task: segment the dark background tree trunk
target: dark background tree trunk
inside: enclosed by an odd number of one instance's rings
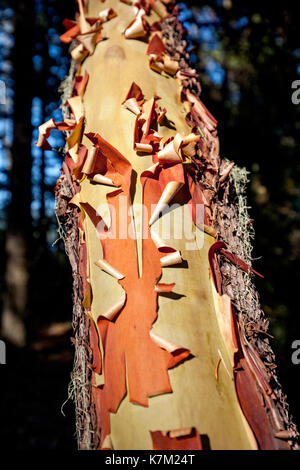
[[[14,38],[15,42],[12,59],[14,66],[14,133],[12,151],[12,164],[10,178],[11,201],[8,209],[6,242],[6,250],[7,254],[5,279],[7,288],[4,303],[2,318],[2,335],[15,344],[24,345],[26,338],[25,323],[28,302],[27,293],[29,274],[28,260],[32,246],[31,211],[31,166],[32,162],[31,151],[32,128],[31,123],[31,112],[33,89],[32,85],[33,81],[32,62],[33,53],[34,9],[34,0],[16,0],[12,2],[15,10],[15,33]]]

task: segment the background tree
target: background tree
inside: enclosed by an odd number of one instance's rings
[[[57,226],[54,214],[54,187],[62,160],[57,152],[42,153],[32,145],[36,140],[37,126],[52,113],[60,115],[58,86],[68,71],[69,60],[63,56],[64,45],[60,43],[59,35],[63,30],[61,24],[65,15],[64,8],[72,12],[73,2],[68,4],[37,0],[33,2],[1,2],[0,57],[1,78],[6,84],[6,105],[0,105],[0,131],[1,135],[0,156],[0,216],[1,264],[0,303],[10,318],[15,319],[1,331],[1,337],[6,341],[8,366],[1,369],[1,380],[8,385],[1,389],[1,437],[3,444],[11,448],[23,449],[46,447],[58,447],[65,441],[64,432],[68,437],[67,447],[73,447],[72,426],[61,414],[60,409],[65,397],[72,361],[72,354],[69,337],[70,325],[68,310],[72,308],[70,288],[71,284],[69,266],[65,263],[64,250],[59,242],[52,248],[52,244],[57,238]],[[16,293],[5,289],[6,279],[9,286],[15,287],[23,298],[16,306]],[[5,270],[6,262],[5,239],[10,246],[6,275]],[[58,146],[63,144],[63,139],[59,134],[52,138]],[[12,246],[13,234],[18,234],[21,242]],[[53,421],[47,418],[49,413],[54,417]],[[68,282],[63,287],[62,279]],[[54,430],[60,429],[58,435]],[[58,303],[59,296],[63,299]]]
[[[15,19],[14,48],[12,54],[12,60],[14,64],[14,72],[13,77],[15,86],[14,103],[14,129],[12,149],[12,164],[10,176],[10,184],[11,198],[8,211],[6,238],[6,251],[7,255],[5,280],[7,289],[3,307],[2,320],[3,335],[22,347],[25,343],[25,329],[24,322],[28,305],[28,262],[31,243],[31,139],[32,131],[31,125],[32,87],[33,75],[31,67],[26,66],[31,63],[33,52],[33,39],[34,23],[32,14],[33,2],[25,2],[21,1],[14,4]],[[24,38],[26,38],[26,46],[24,50]]]

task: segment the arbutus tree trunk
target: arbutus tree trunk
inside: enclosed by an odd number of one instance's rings
[[[216,121],[200,99],[201,89],[195,72],[190,66],[183,29],[177,18],[178,9],[172,0],[143,0],[139,3],[129,0],[91,0],[85,4],[80,0],[76,22],[65,21],[66,32],[61,39],[71,45],[72,64],[70,75],[63,85],[64,123],[49,122],[40,127],[39,146],[49,148],[47,139],[52,128],[62,129],[67,134],[66,154],[61,175],[56,186],[57,212],[61,225],[60,229],[73,270],[74,332],[75,359],[69,395],[75,400],[78,444],[80,449],[289,449],[298,447],[298,435],[275,372],[274,356],[269,344],[267,332],[268,324],[261,309],[252,278],[255,273],[251,267],[251,253],[249,221],[243,192],[247,174],[220,157]]]

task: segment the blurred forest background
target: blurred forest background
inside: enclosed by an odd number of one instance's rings
[[[63,33],[62,20],[75,17],[76,0],[0,0],[0,77],[7,89],[0,89],[0,285],[1,339],[5,339],[7,346],[7,365],[0,366],[1,379],[0,430],[2,447],[13,450],[76,450],[74,412],[70,402],[64,406],[65,418],[60,411],[67,396],[67,388],[72,368],[71,323],[72,312],[71,289],[71,272],[62,243],[58,238],[53,189],[61,167],[64,141],[61,133],[54,131],[49,140],[56,151],[44,151],[34,146],[38,136],[37,127],[50,118],[60,121],[60,99],[58,88],[70,68],[68,49],[58,38]],[[180,17],[187,31],[188,44],[193,65],[199,72],[203,91],[202,100],[218,120],[222,154],[250,171],[248,192],[250,211],[256,233],[254,248],[255,268],[266,277],[258,282],[263,307],[270,320],[273,347],[276,353],[280,377],[296,421],[300,423],[300,406],[296,386],[300,367],[291,363],[291,341],[300,338],[298,291],[300,283],[300,163],[299,159],[300,107],[292,103],[292,82],[300,78],[300,44],[297,2],[289,0],[274,3],[252,0],[187,0],[181,7]]]

